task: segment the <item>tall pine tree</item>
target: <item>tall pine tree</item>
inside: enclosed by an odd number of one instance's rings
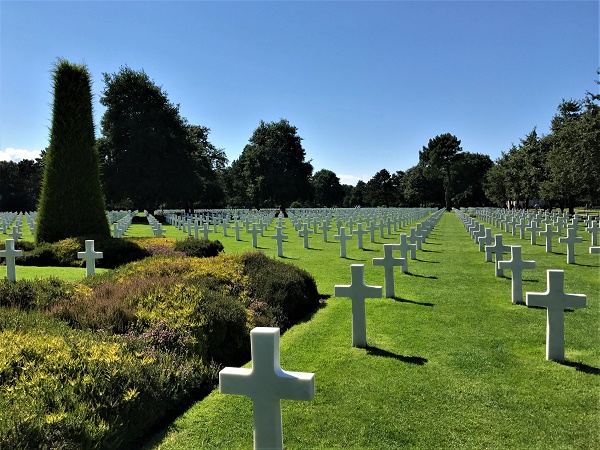
[[[98,158],[95,148],[94,128],[92,110],[91,78],[87,67],[70,63],[60,58],[53,69],[54,97],[49,147],[45,159],[45,169],[38,211],[38,220],[36,230],[36,243],[57,241],[68,237],[101,236],[111,236],[105,213],[105,206],[100,182]]]

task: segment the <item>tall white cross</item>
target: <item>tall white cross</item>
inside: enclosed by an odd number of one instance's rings
[[[543,293],[526,293],[526,302],[527,306],[539,306],[547,308],[546,358],[547,360],[564,361],[564,312],[565,308],[586,308],[586,295],[578,294],[568,294],[564,293],[564,271],[560,270],[547,270],[547,290]]]
[[[516,304],[519,303],[523,303],[522,286],[522,271],[526,269],[535,269],[535,261],[523,261],[521,258],[521,246],[511,246],[511,259],[507,261],[498,261],[497,264],[500,269],[506,269],[511,270],[512,274],[511,286],[512,294],[512,303]]]
[[[356,248],[360,249],[363,249],[363,235],[368,234],[368,231],[362,229],[362,223],[358,223],[357,228],[357,230],[352,231],[352,235],[353,234],[357,235],[358,247]]]
[[[322,224],[321,228],[323,236],[323,242],[327,242],[327,231],[331,229],[330,224],[330,219],[325,219]]]
[[[416,244],[418,250],[422,250],[422,242],[424,241],[424,237],[418,234],[416,228],[412,227],[411,226],[410,231],[410,232],[407,239],[412,244]]]
[[[526,231],[530,231],[531,235],[531,243],[532,245],[536,245],[536,238],[537,234],[541,229],[538,225],[538,221],[536,220],[532,220],[529,225],[529,226],[525,228]]]
[[[373,266],[384,266],[384,271],[385,293],[386,298],[393,298],[395,295],[394,278],[393,267],[398,266],[402,267],[402,272],[406,272],[405,267],[407,267],[407,262],[406,258],[396,258],[392,255],[394,250],[399,250],[399,244],[384,244],[384,258],[373,258]]]
[[[94,240],[85,240],[85,252],[78,252],[77,255],[79,259],[85,259],[86,265],[86,276],[90,276],[94,275],[95,271],[95,259],[103,258],[103,252],[96,252],[94,249]]]
[[[4,257],[6,260],[6,271],[7,277],[10,281],[15,282],[16,280],[16,265],[15,258],[23,255],[23,250],[15,250],[14,246],[16,242],[12,239],[6,239],[5,244],[5,250],[0,251],[0,257]]]
[[[401,257],[407,260],[406,268],[408,265],[408,258],[407,254],[410,250],[410,260],[416,260],[416,256],[417,244],[409,244],[407,240],[407,235],[404,233],[400,233],[400,243],[398,248],[400,251]]]
[[[597,222],[592,220],[588,226],[586,228],[587,232],[592,234],[591,235],[591,246],[593,247],[598,246],[598,233],[600,230],[600,222]]]
[[[546,252],[551,254],[552,250],[552,236],[560,236],[561,233],[558,231],[553,231],[552,226],[552,224],[545,223],[545,230],[540,232],[539,231],[539,235],[545,237],[546,239]]]
[[[276,230],[276,234],[271,236],[271,239],[275,239],[277,242],[277,247],[278,257],[283,257],[283,251],[282,246],[283,240],[288,239],[288,235],[284,235],[282,232],[283,228],[276,225],[275,230]]]
[[[303,238],[303,247],[307,249],[309,248],[309,244],[308,240],[310,234],[313,234],[313,231],[309,229],[309,224],[305,222],[303,223],[303,227],[302,229],[298,231],[298,236]]]
[[[485,228],[484,233],[483,235],[479,237],[477,241],[479,244],[479,249],[480,253],[485,251],[485,246],[490,244],[492,243],[494,239],[492,235],[491,234],[491,228]]]
[[[346,258],[346,241],[351,240],[353,235],[349,234],[349,235],[345,233],[345,227],[340,227],[339,229],[339,233],[338,235],[334,235],[334,239],[335,239],[340,241],[340,258]]]
[[[18,242],[18,240],[22,235],[23,234],[19,231],[19,227],[17,226],[13,226],[13,228],[12,233],[8,234],[8,235],[12,237],[12,239],[16,242]]]
[[[281,399],[285,399],[309,401],[313,399],[315,394],[314,373],[288,372],[281,369],[280,364],[280,328],[258,327],[250,331],[251,343],[252,368],[248,369],[227,367],[219,372],[219,389],[221,393],[247,396],[251,398],[253,403],[254,431],[254,449],[283,449]]]
[[[576,229],[572,227],[567,227],[567,233],[566,237],[559,237],[559,243],[567,243],[567,264],[575,264],[575,251],[574,244],[582,242],[582,237],[577,237],[577,233]]]
[[[251,226],[250,232],[252,235],[252,247],[255,248],[258,246],[257,241],[257,237],[260,232],[261,227],[256,223],[252,223]]]
[[[334,293],[335,297],[346,297],[352,299],[352,345],[356,347],[366,348],[366,323],[365,298],[380,298],[382,295],[382,286],[367,286],[364,282],[364,265],[360,264],[351,264],[351,285],[338,285],[334,286]]]
[[[235,232],[235,237],[236,241],[240,241],[240,235],[239,233],[240,231],[243,227],[238,220],[235,220],[233,225],[232,228]]]
[[[502,242],[503,234],[495,234],[494,237],[494,245],[485,245],[486,255],[486,262],[492,262],[492,254],[496,255],[495,256],[495,277],[504,277],[503,269],[498,267],[498,262],[503,260],[503,253],[506,253],[510,251],[510,246],[504,245]]]
[[[366,228],[367,232],[368,230],[370,234],[370,242],[373,243],[375,242],[375,236],[374,234],[377,227],[375,223],[375,220],[371,220],[370,219],[369,224]]]

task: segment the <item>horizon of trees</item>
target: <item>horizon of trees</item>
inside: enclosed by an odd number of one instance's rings
[[[107,208],[113,209],[157,209],[161,207],[193,209],[236,207],[252,208],[275,207],[374,207],[409,206],[464,207],[473,206],[526,207],[531,202],[573,211],[575,205],[600,205],[600,95],[589,93],[581,100],[563,100],[556,110],[549,135],[539,136],[535,128],[493,162],[488,155],[463,151],[458,138],[449,133],[432,137],[419,153],[419,163],[405,170],[392,172],[383,167],[368,181],[358,181],[356,186],[342,184],[334,172],[324,167],[313,174],[313,166],[306,156],[297,128],[284,119],[268,123],[260,121],[239,158],[229,164],[224,150],[216,148],[209,140],[210,128],[191,124],[179,114],[179,105],[170,104],[167,93],[143,72],[123,67],[116,74],[104,74],[105,87],[101,101],[107,108],[102,120],[101,135],[96,141]],[[0,210],[32,210],[38,204],[44,155],[34,161],[8,162],[0,160]]]

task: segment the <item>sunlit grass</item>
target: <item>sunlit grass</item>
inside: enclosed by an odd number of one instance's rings
[[[600,257],[587,254],[588,243],[578,244],[577,265],[566,265],[566,255],[545,253],[544,248],[505,235],[505,243],[523,245],[523,258],[537,260],[537,269],[524,272],[524,291],[544,292],[547,268],[565,270],[566,292],[587,294],[588,308],[565,314],[566,365],[545,361],[545,311],[510,303],[510,271],[505,271],[507,278],[495,278],[493,269],[453,213],[445,213],[416,261],[409,261],[409,274],[395,273],[396,299],[366,299],[368,349],[351,348],[351,312],[349,299],[331,297],[312,319],[289,330],[281,339],[281,359],[284,370],[315,372],[316,396],[312,402],[283,401],[284,442],[287,449],[373,448],[597,448],[600,444],[599,432],[600,352],[599,321]],[[252,448],[252,404],[247,398],[214,392],[189,410],[150,446],[162,449],[209,448]],[[310,249],[302,249],[302,241],[288,224],[289,242],[283,244],[286,260],[309,270],[317,281],[320,293],[333,295],[333,285],[350,283],[350,263],[364,263],[366,284],[383,285],[383,269],[372,266],[372,258],[382,256],[382,243],[397,242],[397,233],[366,244],[366,251],[356,249],[356,240],[348,246],[348,259],[339,258],[338,242],[323,243],[320,236],[311,236]],[[243,241],[218,236],[230,253],[249,249],[250,236],[243,235]],[[267,232],[258,242],[261,251],[275,257],[275,241],[265,236],[275,233]]]

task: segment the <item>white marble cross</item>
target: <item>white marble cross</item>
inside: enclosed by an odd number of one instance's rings
[[[587,232],[592,234],[591,235],[591,246],[593,247],[598,246],[598,233],[600,230],[600,220],[599,222],[595,221],[592,220],[588,226],[586,228]]]
[[[552,224],[545,223],[545,230],[538,233],[541,237],[542,236],[546,238],[546,252],[551,254],[552,250],[552,236],[560,236],[561,233],[558,231],[553,231],[552,228]]]
[[[564,293],[564,271],[560,270],[547,270],[547,290],[543,293],[526,293],[526,302],[527,306],[539,306],[547,308],[546,358],[547,360],[564,361],[564,312],[565,308],[586,308],[586,296],[581,294],[568,294]]]
[[[579,243],[583,241],[582,237],[577,237],[577,233],[576,229],[572,227],[567,227],[567,233],[566,237],[559,237],[559,243],[567,243],[567,264],[575,264],[575,251],[574,244]]]
[[[417,245],[417,249],[420,250],[422,249],[422,242],[424,241],[424,237],[418,234],[416,228],[412,227],[411,226],[410,231],[410,232],[407,239],[410,243],[415,244]]]
[[[512,288],[512,303],[517,304],[523,303],[522,286],[522,271],[526,269],[535,269],[535,261],[523,261],[521,258],[521,246],[511,246],[511,259],[507,261],[497,261],[498,268],[511,270],[512,274],[511,286]]]
[[[77,255],[79,259],[85,259],[86,265],[86,276],[88,277],[94,275],[95,271],[95,259],[103,258],[103,252],[96,252],[94,249],[94,240],[85,240],[85,252],[78,252]]]
[[[393,268],[396,266],[400,266],[403,272],[406,273],[407,262],[406,258],[396,258],[392,255],[394,250],[399,250],[400,244],[384,244],[384,258],[373,258],[373,266],[384,266],[384,271],[385,293],[386,298],[392,298],[395,296],[394,277]]]
[[[504,245],[502,242],[503,234],[495,234],[494,237],[494,245],[485,245],[486,255],[486,262],[492,262],[492,254],[496,255],[495,256],[495,277],[504,277],[503,269],[498,267],[498,262],[503,260],[503,253],[506,253],[510,251],[510,246]]]
[[[12,239],[6,239],[5,244],[5,250],[0,251],[0,257],[4,257],[6,260],[6,275],[9,281],[16,282],[16,265],[15,258],[23,255],[23,250],[15,250],[14,246],[16,242]]]
[[[309,235],[314,233],[313,232],[313,231],[309,229],[309,224],[305,222],[304,221],[302,229],[298,231],[298,236],[303,238],[303,247],[306,249],[310,248],[309,247]]]
[[[250,232],[252,235],[252,247],[255,248],[258,246],[257,242],[257,238],[261,231],[261,227],[256,223],[252,223],[251,226]]]
[[[345,231],[345,227],[340,227],[339,229],[339,233],[338,235],[334,235],[334,239],[339,240],[340,242],[340,258],[346,258],[346,241],[353,239],[351,234],[346,234]]]
[[[288,372],[281,369],[280,364],[280,328],[258,327],[250,331],[251,343],[252,369],[227,367],[219,372],[219,389],[221,393],[247,396],[251,398],[253,403],[254,431],[254,449],[283,449],[282,417],[281,410],[281,399],[285,399],[309,401],[313,399],[315,394],[314,373]]]
[[[327,242],[327,232],[331,229],[330,224],[330,219],[325,219],[322,224],[321,228],[323,236],[323,242]]]
[[[485,228],[485,231],[483,235],[479,237],[477,242],[479,243],[479,249],[480,253],[485,251],[485,247],[486,245],[490,245],[494,240],[493,236],[491,234],[491,228]]]
[[[352,345],[356,347],[366,348],[366,325],[365,298],[380,298],[382,295],[382,286],[367,286],[364,282],[364,265],[360,264],[351,264],[351,285],[338,285],[334,286],[334,293],[335,297],[346,297],[352,299]]]
[[[13,228],[12,233],[7,234],[10,236],[11,236],[15,243],[19,241],[18,240],[22,235],[23,234],[19,231],[19,227],[17,226],[13,226]]]
[[[541,229],[538,225],[538,221],[536,220],[531,220],[529,225],[525,228],[525,230],[530,232],[531,234],[531,241],[530,241],[532,245],[536,245],[536,240],[537,234]]]
[[[407,252],[410,251],[410,260],[417,260],[416,256],[417,244],[409,244],[407,240],[407,235],[404,233],[400,233],[400,240],[399,249],[401,253],[401,257],[407,259],[407,263],[408,261]]]
[[[283,251],[282,246],[283,240],[288,239],[288,235],[284,235],[282,232],[283,228],[276,225],[275,230],[276,230],[276,234],[271,236],[271,239],[275,239],[277,242],[277,247],[278,257],[283,257]]]
[[[589,253],[592,254],[600,254],[600,247],[596,246],[596,247],[591,246],[590,248],[589,246]]]
[[[238,220],[235,220],[233,225],[232,228],[235,232],[235,237],[236,241],[240,241],[240,235],[239,233],[240,231],[243,227]]]
[[[357,228],[357,230],[352,231],[352,235],[353,234],[357,235],[358,247],[356,248],[360,249],[363,249],[363,235],[368,234],[368,231],[362,229],[362,223],[358,223]]]

